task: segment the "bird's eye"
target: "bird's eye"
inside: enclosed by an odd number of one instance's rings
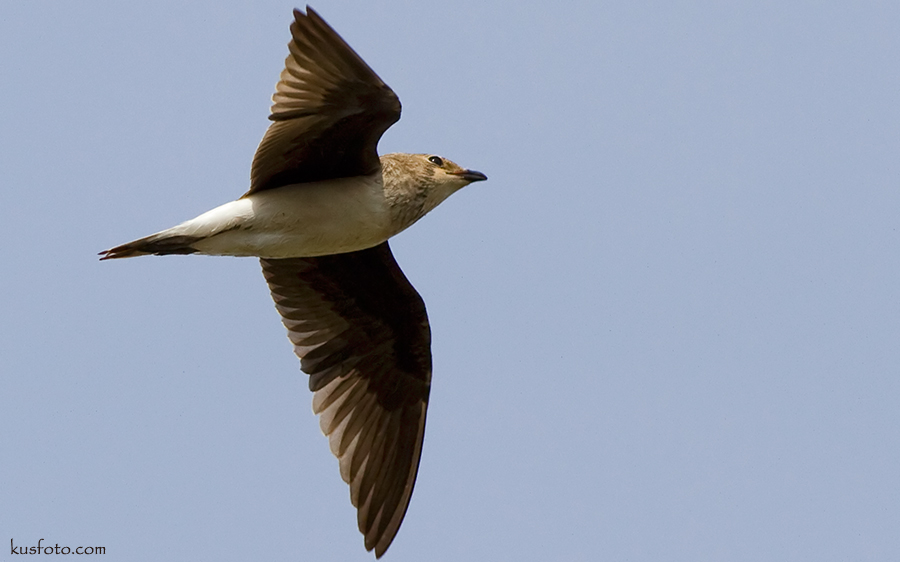
[[[440,167],[442,167],[444,163],[442,159],[438,156],[431,156],[427,159],[434,164]]]

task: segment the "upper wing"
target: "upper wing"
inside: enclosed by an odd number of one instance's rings
[[[409,504],[416,477],[423,439],[431,375],[430,331],[424,303],[398,266],[386,242],[373,248],[350,253],[309,258],[261,259],[264,274],[304,371],[310,375],[310,389],[314,391],[313,410],[320,415],[321,428],[329,438],[331,450],[339,459],[341,476],[350,486],[352,504],[358,508],[358,527],[365,536],[365,546],[380,558],[396,535]]]
[[[258,148],[252,165],[250,193],[292,184],[336,178],[372,174],[380,168],[376,150],[377,144],[384,131],[399,119],[401,108],[398,97],[316,12],[307,7],[307,15],[295,9],[291,31],[290,54],[287,58],[274,95],[270,118],[274,122],[266,132]]]

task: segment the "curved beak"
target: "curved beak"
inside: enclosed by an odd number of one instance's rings
[[[480,172],[466,169],[459,172],[452,172],[453,175],[457,175],[470,182],[482,181],[487,180],[487,176]]]

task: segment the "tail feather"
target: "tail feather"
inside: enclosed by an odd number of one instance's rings
[[[174,235],[164,236],[155,234],[150,236],[143,238],[100,252],[101,260],[126,258],[144,255],[179,255],[197,253],[196,249],[190,246],[196,242],[203,239],[203,236]]]

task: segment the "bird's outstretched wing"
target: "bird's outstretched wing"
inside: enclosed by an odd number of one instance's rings
[[[295,9],[288,56],[274,95],[270,118],[274,122],[266,132],[258,148],[252,164],[250,193],[292,184],[372,174],[380,168],[376,150],[377,144],[384,131],[399,119],[401,107],[398,97],[316,12],[307,6],[307,14]]]
[[[314,392],[313,411],[320,415],[321,428],[329,438],[331,450],[339,459],[341,477],[350,485],[351,501],[358,509],[358,527],[365,537],[365,546],[380,558],[396,535],[409,504],[416,477],[423,440],[431,376],[430,330],[424,303],[395,262],[387,242],[373,248],[350,253],[309,258],[261,259],[262,269],[304,372],[310,375],[310,389]]]

